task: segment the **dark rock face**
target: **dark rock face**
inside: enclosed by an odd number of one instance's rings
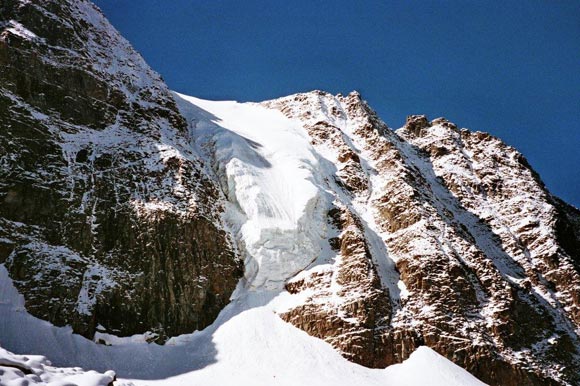
[[[580,349],[578,307],[580,289],[579,252],[579,212],[551,195],[520,153],[490,135],[458,128],[443,117],[430,122],[425,116],[409,116],[405,127],[395,132],[388,129],[356,92],[344,97],[318,91],[264,102],[265,106],[280,110],[288,117],[301,120],[315,147],[334,157],[339,195],[340,218],[352,218],[351,222],[338,221],[339,237],[328,240],[338,252],[331,270],[300,275],[286,284],[290,292],[309,290],[312,294],[304,304],[282,314],[283,318],[312,335],[325,339],[352,361],[371,367],[382,367],[405,360],[419,345],[427,345],[491,385],[562,385],[579,384]],[[360,284],[332,297],[328,294],[336,286],[338,276]],[[385,243],[386,251],[367,246],[377,243],[377,235]],[[357,314],[347,311],[352,298],[357,299]],[[394,267],[380,266],[385,257],[394,262]],[[355,228],[359,225],[356,239],[346,230]],[[383,289],[374,279],[379,271]],[[355,220],[363,216],[367,225]]]
[[[429,122],[425,115],[411,115],[406,118],[405,128],[411,133],[416,136],[422,136],[422,130],[429,127]]]
[[[158,340],[204,327],[211,323],[226,304],[241,275],[240,266],[228,235],[221,225],[222,195],[204,171],[204,166],[188,142],[186,122],[178,112],[173,98],[160,78],[109,24],[97,8],[87,1],[36,1],[26,2],[7,0],[0,3],[0,212],[0,263],[5,263],[14,282],[26,299],[26,307],[32,314],[58,325],[71,324],[76,332],[91,338],[99,324],[109,333],[123,336],[150,331],[158,334]]]

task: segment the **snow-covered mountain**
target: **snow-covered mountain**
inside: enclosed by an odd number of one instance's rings
[[[580,385],[580,212],[550,194],[522,155],[489,134],[461,129],[446,120],[411,115],[402,129],[391,131],[355,91],[346,96],[314,91],[259,103],[215,102],[173,93],[89,1],[4,0],[0,5],[0,342],[0,355],[0,385],[49,384],[105,385],[118,375],[115,385],[269,384],[292,385],[479,385],[485,383],[496,385]]]

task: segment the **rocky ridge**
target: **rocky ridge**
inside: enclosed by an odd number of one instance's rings
[[[340,236],[328,240],[338,249],[332,268],[322,273],[314,267],[289,281],[286,287],[290,292],[311,291],[305,304],[281,314],[284,319],[335,346],[348,358],[366,366],[381,367],[404,360],[419,344],[431,347],[490,384],[576,384],[579,348],[577,310],[580,287],[578,272],[579,250],[571,245],[577,240],[572,231],[580,213],[552,196],[520,153],[488,134],[461,129],[442,118],[430,121],[423,116],[410,116],[405,126],[396,132],[389,130],[357,93],[335,96],[322,92],[312,92],[264,102],[265,106],[279,110],[290,118],[300,120],[311,137],[311,143],[337,165],[335,181],[340,218],[366,224],[355,239],[336,219],[336,211],[329,212],[329,222],[339,224]],[[334,292],[334,302],[327,301],[327,294],[333,287],[350,281],[361,283],[356,290]],[[381,272],[382,288],[364,283],[373,283],[377,272]],[[378,236],[384,242],[385,252],[376,246]]]

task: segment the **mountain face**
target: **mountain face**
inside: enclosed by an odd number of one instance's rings
[[[345,359],[370,368],[381,368],[406,361],[421,346],[427,346],[491,385],[580,385],[580,211],[551,195],[521,153],[489,134],[462,129],[442,118],[431,120],[419,115],[409,116],[404,127],[391,131],[356,91],[346,96],[314,91],[259,103],[211,102],[170,92],[162,80],[108,23],[98,9],[87,1],[2,1],[0,9],[0,260],[17,290],[24,296],[26,311],[57,326],[71,325],[74,331],[96,342],[81,343],[95,352],[91,366],[120,352],[96,343],[117,344],[118,338],[139,334],[155,342],[206,328],[219,343],[224,334],[232,347],[268,339],[262,354],[267,363],[269,346],[296,347],[304,338],[288,343],[276,335],[250,328],[278,326],[279,318],[334,347]],[[13,351],[33,348],[30,342],[18,346],[9,328],[0,328],[0,342],[13,342]],[[202,330],[188,351],[193,357],[209,343]],[[137,350],[125,361],[142,361]]]
[[[306,302],[280,316],[298,327],[329,342],[348,358],[365,366],[382,367],[404,360],[419,344],[432,347],[488,383],[502,385],[578,383],[578,313],[580,282],[579,269],[580,257],[576,234],[579,212],[551,195],[520,153],[488,134],[461,129],[441,118],[429,122],[425,116],[409,116],[404,127],[394,132],[388,129],[356,92],[344,97],[319,92],[284,98],[264,104],[302,122],[314,147],[337,166],[333,181],[335,197],[329,218],[339,235],[329,241],[338,253],[328,268],[307,270],[287,282],[286,288],[290,293],[310,292]],[[385,257],[395,265],[385,267]]]
[[[167,337],[203,328],[212,322],[228,301],[241,273],[235,251],[221,223],[220,191],[204,171],[202,162],[189,145],[187,126],[164,82],[110,25],[93,5],[85,1],[58,2],[3,1],[1,6],[0,59],[0,262],[4,263],[20,292],[26,295],[26,308],[32,314],[58,325],[71,325],[76,332],[92,338],[97,328],[120,336],[152,331],[151,338],[163,341]]]

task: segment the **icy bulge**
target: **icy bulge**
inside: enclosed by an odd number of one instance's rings
[[[325,216],[330,200],[325,190],[316,153],[310,144],[308,137],[300,123],[287,118],[281,113],[255,104],[231,102],[214,102],[177,94],[180,109],[188,119],[192,136],[200,153],[206,157],[229,200],[225,213],[225,220],[237,239],[244,257],[246,286],[252,289],[276,290],[282,288],[285,281],[308,266],[319,255],[326,228]]]

